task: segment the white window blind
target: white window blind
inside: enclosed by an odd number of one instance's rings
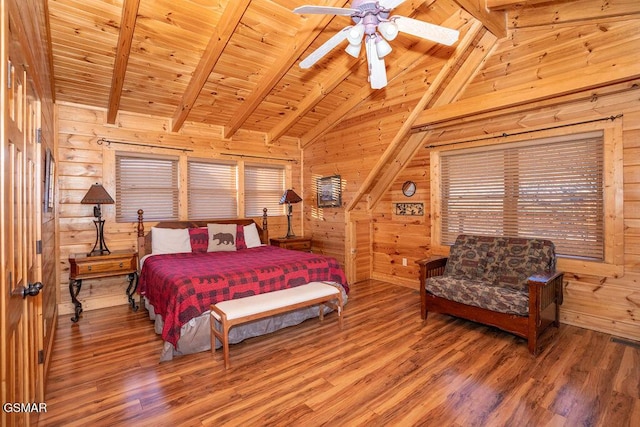
[[[149,158],[127,155],[116,155],[116,220],[120,222],[137,222],[137,209],[144,209],[144,220],[167,220],[178,219],[178,203],[179,197],[178,174],[178,158]]]
[[[275,167],[251,165],[245,165],[245,215],[249,217],[254,216],[261,216],[263,212],[263,208],[267,207],[269,215],[284,215],[284,205],[279,205],[279,202],[285,190],[285,175],[283,167]]]
[[[452,244],[460,233],[547,238],[555,243],[557,254],[603,261],[604,252],[603,133],[594,132],[522,143],[468,150],[443,152],[441,158],[441,239],[443,244]]]
[[[188,214],[190,219],[225,218],[234,218],[238,216],[237,201],[237,168],[236,164],[188,161]]]

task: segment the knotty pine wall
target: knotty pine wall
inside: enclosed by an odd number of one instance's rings
[[[604,275],[599,270],[575,272],[566,271],[564,304],[561,309],[562,322],[640,340],[640,81],[631,81],[572,96],[565,96],[543,102],[529,103],[523,98],[519,107],[490,113],[485,112],[431,127],[434,133],[397,177],[380,201],[368,211],[366,199],[357,204],[351,213],[333,209],[317,212],[312,203],[307,203],[305,209],[306,229],[314,233],[314,246],[319,244],[316,240],[330,241],[335,256],[347,258],[353,255],[344,234],[350,220],[368,218],[370,222],[370,251],[362,260],[371,271],[371,277],[418,288],[418,270],[414,261],[431,254],[431,196],[428,145],[483,138],[489,135],[584,121],[622,114],[623,159],[624,185],[617,189],[624,196],[624,263],[622,274]],[[640,50],[640,21],[636,19],[607,19],[600,21],[592,19],[576,23],[569,20],[554,26],[535,25],[525,28],[511,28],[507,38],[500,40],[493,53],[459,99],[486,94],[565,73],[581,79],[583,67],[617,57],[627,61]],[[370,102],[351,115],[348,120],[304,151],[305,188],[315,185],[311,177],[335,173],[341,174],[343,179],[343,206],[349,203],[411,109],[411,94],[401,93],[392,82],[386,90],[386,97],[376,105]],[[423,202],[425,210],[424,216],[398,216],[393,213],[393,202]],[[406,179],[417,182],[417,192],[411,199],[402,195],[401,186]],[[413,80],[432,81],[434,74],[414,74]],[[407,266],[402,265],[403,258],[407,258]],[[357,269],[365,268],[357,262]]]
[[[131,114],[120,112],[115,125],[106,124],[106,110],[92,108],[76,105],[58,103],[56,107],[58,147],[56,158],[57,178],[56,200],[59,233],[60,297],[59,314],[72,314],[73,308],[68,288],[69,270],[68,257],[74,253],[85,253],[91,250],[95,241],[95,227],[93,223],[93,206],[79,203],[93,183],[100,182],[115,200],[115,176],[114,157],[116,151],[125,151],[177,155],[180,151],[116,144],[97,144],[100,138],[135,143],[194,150],[187,155],[199,158],[235,159],[249,163],[286,164],[291,187],[301,194],[300,153],[296,141],[267,145],[263,142],[262,135],[240,132],[231,141],[223,139],[221,129],[215,127],[194,125],[187,122],[180,133],[172,133],[169,119]],[[126,276],[104,279],[85,280],[78,298],[82,302],[84,311],[127,303],[125,292],[127,281]],[[110,250],[136,249],[136,223],[115,223],[115,205],[101,205],[105,222],[105,240]],[[270,236],[280,236],[286,234],[286,215],[269,217]],[[302,204],[298,204],[294,210],[293,224],[296,234],[302,235]],[[222,153],[264,157],[254,158],[235,156],[223,156]],[[148,222],[144,226],[147,231],[156,223]]]

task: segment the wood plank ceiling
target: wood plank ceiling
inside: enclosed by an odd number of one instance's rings
[[[108,123],[116,123],[118,110],[172,118],[172,131],[179,131],[186,120],[222,127],[225,138],[232,138],[239,129],[262,133],[268,143],[285,136],[299,139],[302,146],[310,143],[333,126],[351,109],[376,93],[368,86],[366,58],[353,58],[344,52],[346,41],[309,70],[299,69],[298,62],[338,31],[351,23],[348,17],[293,14],[292,9],[303,4],[343,7],[350,5],[347,0],[49,0],[48,4],[55,100],[106,108]],[[394,10],[396,14],[457,28],[480,20],[492,34],[504,35],[505,13],[475,10],[477,2],[470,0],[426,0],[405,2]],[[392,42],[393,50],[386,61],[389,81],[408,70],[415,61],[404,60],[434,53],[443,54],[441,46],[407,35],[401,35]],[[444,51],[447,56],[455,56],[452,48]]]

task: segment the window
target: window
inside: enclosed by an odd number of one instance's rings
[[[223,218],[230,218],[237,217],[238,212],[237,193],[237,165],[229,163],[217,163],[201,161],[188,161],[188,215],[190,219]]]
[[[116,220],[120,222],[137,222],[137,209],[144,209],[144,220],[165,220],[178,219],[178,202],[179,198],[178,175],[178,158],[149,158],[130,155],[122,155],[116,154]]]
[[[441,244],[451,245],[459,233],[494,234],[514,236],[547,238],[554,241],[558,255],[597,261],[604,261],[604,153],[603,131],[592,132],[511,144],[503,144],[476,149],[454,150],[440,153],[440,214]]]
[[[285,175],[283,167],[275,167],[251,165],[245,165],[245,171],[244,175],[245,185],[245,215],[249,217],[254,216],[262,216],[263,208],[267,208],[270,215],[284,215],[284,205],[279,205],[279,201],[285,190]]]

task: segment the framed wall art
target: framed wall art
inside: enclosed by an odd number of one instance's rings
[[[43,212],[48,213],[53,212],[54,200],[54,191],[55,167],[55,163],[50,149],[47,148],[45,153],[44,176],[43,201]]]
[[[424,216],[424,207],[423,203],[417,202],[419,203],[394,203],[395,207],[395,214],[405,216]]]
[[[332,176],[318,178],[317,185],[317,195],[318,207],[337,207],[341,206],[341,179],[340,175],[334,175]]]

